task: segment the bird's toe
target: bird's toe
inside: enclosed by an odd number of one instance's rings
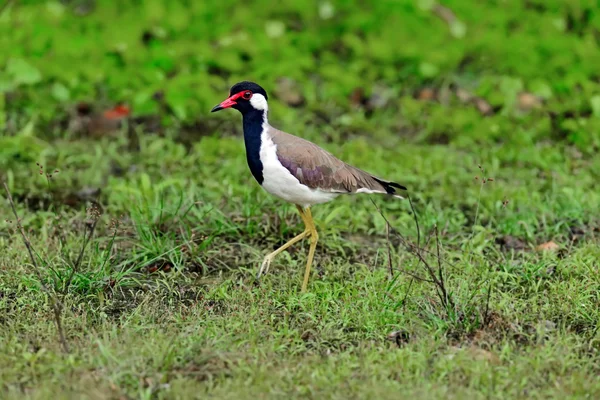
[[[262,275],[267,273],[268,272],[271,261],[271,257],[267,257],[269,256],[265,257],[257,274],[257,279],[259,279]]]

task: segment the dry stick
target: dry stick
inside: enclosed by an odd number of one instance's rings
[[[430,246],[429,245],[432,237],[434,236],[435,230],[432,228],[424,244],[423,249],[425,249]]]
[[[470,249],[469,254],[469,259],[468,264],[470,264],[472,259],[473,251],[473,240],[475,236],[475,230],[477,222],[479,210],[482,191],[485,177],[483,176],[484,174],[484,170],[480,168],[482,172],[482,178],[479,190],[477,203],[474,221],[473,223],[471,236],[469,240]]]
[[[491,280],[490,279],[490,284],[489,284],[487,296],[483,323],[484,327],[488,324],[489,320],[488,321],[489,315],[489,305],[491,294],[491,292],[493,284]]]
[[[402,309],[404,310],[406,305],[406,301],[409,294],[411,290],[414,280],[415,279],[411,279],[409,283],[407,291],[402,301]]]
[[[436,243],[437,260],[438,268],[438,277],[439,281],[441,284],[442,293],[445,300],[446,304],[448,303],[448,296],[445,289],[444,277],[441,265],[440,256],[440,247],[439,234],[437,226],[437,224],[435,224],[433,229],[435,233]]]
[[[420,229],[418,221],[418,218],[411,198],[409,194],[407,194],[407,197],[409,201],[413,215],[417,231],[417,247],[420,248]]]
[[[435,284],[437,283],[434,280],[428,279],[406,270],[403,271],[403,273],[417,280],[428,283]]]
[[[68,291],[70,285],[74,276],[78,271],[80,266],[87,246],[90,240],[94,233],[97,223],[98,219],[97,215],[93,215],[91,224],[86,224],[86,226],[89,230],[89,234],[85,229],[83,235],[83,242],[78,257],[74,263],[71,258],[68,254],[64,254],[71,266],[71,271],[67,279],[63,285],[61,292],[61,303],[63,303]],[[59,236],[59,240],[62,248],[64,250],[66,242],[63,238]],[[51,175],[46,174],[46,180],[50,193],[50,181]],[[56,210],[54,210],[54,211],[56,215]],[[55,197],[52,195],[53,199]]]
[[[372,198],[371,201],[386,223],[388,230],[388,245],[389,243],[389,229],[398,236],[405,247],[423,263],[432,279],[427,279],[419,276],[408,271],[401,271],[415,279],[434,284],[438,296],[443,306],[448,310],[448,308],[455,308],[454,302],[448,292],[446,286],[446,282],[444,277],[442,263],[445,263],[456,269],[456,265],[441,257],[440,250],[440,244],[438,227],[435,225],[424,246],[427,247],[430,241],[432,235],[435,231],[436,243],[436,257],[438,266],[437,277],[434,270],[423,256],[421,252],[431,255],[435,255],[426,249],[420,247],[420,229],[415,208],[410,196],[407,195],[413,214],[417,231],[417,246],[407,240],[400,232],[393,228],[381,210]],[[488,320],[489,314],[489,303],[493,284],[491,281],[488,290],[484,318],[484,322]],[[475,226],[478,216],[480,201],[478,201],[472,235],[473,238]],[[479,200],[481,195],[483,184],[481,184],[479,194]]]
[[[392,259],[390,244],[389,236],[390,230],[390,226],[386,221],[386,239],[387,245],[388,261],[388,265],[391,279],[394,279],[394,274],[392,262],[391,257]]]
[[[391,228],[396,235],[400,240],[404,246],[408,249],[410,253],[416,256],[419,260],[427,268],[429,275],[432,279],[423,278],[423,277],[409,271],[403,270],[402,272],[422,282],[433,283],[436,290],[436,293],[440,299],[441,303],[445,305],[444,297],[443,296],[439,289],[439,283],[435,274],[419,250],[420,249],[411,243],[399,232],[395,229]],[[392,227],[388,220],[383,214],[381,210],[373,200],[372,198],[371,201],[388,226]]]
[[[90,229],[88,234],[84,227],[83,238],[83,243],[75,263],[67,253],[65,255],[71,265],[71,270],[68,277],[65,282],[64,282],[60,291],[60,300],[59,304],[62,316],[62,310],[66,296],[67,296],[70,285],[75,275],[79,270],[86,248],[90,240],[93,235],[99,218],[96,214],[92,215],[92,220],[91,224],[86,224],[86,228]],[[50,179],[51,175],[46,174],[46,179],[49,191],[50,189]],[[61,248],[65,249],[65,241],[60,237]]]
[[[107,255],[104,259],[100,268],[100,271],[104,271],[106,264],[110,258],[114,243],[117,235],[118,229],[118,224],[114,229],[107,251]]]
[[[50,299],[54,315],[55,323],[56,324],[60,343],[65,353],[69,353],[69,347],[65,337],[62,325],[62,320],[61,316],[63,305],[57,301],[56,295],[52,293],[48,287],[44,283],[40,268],[35,257],[33,247],[27,236],[21,223],[11,194],[7,184],[3,183],[9,203],[16,220],[16,224],[22,239],[28,251],[35,272],[40,283],[40,286]]]
[[[446,300],[446,304],[454,308],[454,304],[451,297],[448,294],[446,288],[445,279],[444,277],[440,253],[440,246],[441,244],[439,238],[439,233],[437,223],[434,227],[436,240],[437,259],[438,267],[438,272],[439,280],[441,283],[441,288],[443,291],[444,296]]]
[[[436,293],[442,305],[447,309],[448,303],[448,297],[445,282],[438,279],[435,272],[427,260],[423,256],[420,247],[416,246],[408,241],[400,232],[393,228],[381,210],[376,204],[372,198],[371,201],[386,223],[390,226],[393,231],[400,239],[409,252],[418,258],[420,262],[424,265],[431,279],[424,278],[405,270],[401,271],[414,278],[430,283],[433,283],[436,290]],[[413,204],[410,200],[410,196],[408,196],[412,211],[415,218],[417,229],[418,240],[420,241],[420,229],[418,223],[418,219],[416,215],[416,211]]]
[[[433,279],[435,284],[436,292],[445,308],[447,305],[447,295],[444,283],[442,279],[437,278],[435,273],[433,269],[430,265],[424,258],[421,252],[420,241],[420,227],[418,221],[418,217],[411,198],[410,195],[407,195],[410,204],[414,219],[417,231],[417,244],[416,249],[412,246],[417,256],[423,264],[427,269],[429,274]],[[438,253],[438,263],[439,261],[439,251]]]
[[[379,207],[371,197],[370,200],[376,209],[380,214],[383,218],[386,224],[388,231],[393,231],[400,239],[403,245],[409,249],[413,246],[404,238],[402,234],[394,229],[389,222]],[[431,283],[435,283],[433,281],[408,271],[402,271],[406,274],[420,281]],[[389,248],[389,235],[387,239],[388,241],[388,250]]]
[[[94,233],[97,224],[98,218],[94,217],[91,224],[88,228],[88,232],[84,231],[83,243],[79,253],[78,257],[75,262],[71,262],[72,266],[71,271],[64,285],[61,293],[62,297],[62,301],[64,301],[70,285],[74,276],[79,270],[84,254],[88,244]]]
[[[397,230],[391,225],[381,210],[377,205],[371,197],[370,200],[373,204],[376,209],[389,227],[390,227],[390,231],[400,238],[403,243],[407,248],[412,249],[416,247],[414,244],[408,242],[404,236]],[[424,253],[435,257],[437,255],[431,251],[426,249],[426,248],[434,233],[434,229],[430,232],[424,247],[419,249]],[[441,261],[450,267],[456,270],[459,267],[455,264],[442,257]],[[421,231],[417,230],[418,237],[420,237],[420,232]],[[411,202],[411,209],[415,209]],[[413,210],[413,215],[417,215],[414,212]],[[417,229],[418,227],[418,220],[417,222]]]

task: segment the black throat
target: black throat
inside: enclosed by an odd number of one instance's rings
[[[243,126],[247,160],[250,170],[255,179],[262,185],[264,179],[263,176],[263,165],[260,158],[261,136],[263,129],[263,125],[266,116],[264,111],[254,109],[243,113]]]

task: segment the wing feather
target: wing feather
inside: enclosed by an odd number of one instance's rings
[[[277,153],[280,163],[303,184],[313,189],[317,189],[339,193],[346,193],[367,192],[395,194],[395,188],[407,190],[404,186],[380,179],[364,171],[343,162],[330,153],[311,142],[270,127],[269,133],[273,141],[277,146]]]

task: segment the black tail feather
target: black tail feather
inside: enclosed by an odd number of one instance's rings
[[[396,188],[398,189],[405,190],[409,190],[404,186],[394,182],[390,182],[379,179],[375,177],[373,177],[376,181],[382,185],[388,194],[395,194],[396,192]]]

